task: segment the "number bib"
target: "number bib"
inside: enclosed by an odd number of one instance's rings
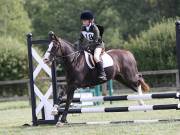
[[[87,40],[92,41],[93,39],[94,33],[90,32],[82,31],[82,34]]]

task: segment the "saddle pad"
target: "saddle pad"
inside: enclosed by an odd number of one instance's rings
[[[103,68],[104,68],[108,67],[113,66],[113,61],[112,57],[108,54],[107,53],[103,53],[101,56],[101,57],[103,64]],[[91,69],[95,68],[95,62],[92,54],[91,54],[86,51],[84,51],[85,57],[86,62],[90,69],[91,67]]]

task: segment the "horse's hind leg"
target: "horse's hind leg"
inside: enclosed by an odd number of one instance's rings
[[[135,77],[138,77],[138,84],[137,82],[138,86],[138,91],[139,95],[143,95],[142,90],[142,88],[144,92],[145,92],[149,91],[149,87],[148,84],[145,83],[144,79],[143,79],[141,74],[139,74]],[[139,100],[139,104],[141,105],[145,105],[144,101],[143,100]]]
[[[68,111],[73,98],[75,89],[77,88],[73,87],[69,86],[71,87],[68,87],[67,98],[65,108],[62,114],[62,116],[60,122],[57,123],[56,126],[61,126],[64,124],[62,123],[67,123],[67,118],[66,120],[68,112]]]
[[[129,88],[136,92],[138,92],[139,95],[143,95],[140,83],[139,85],[135,85],[139,83],[137,82],[133,83],[128,80],[123,78],[120,74],[119,74],[115,76],[115,81],[116,79],[119,83],[120,82]],[[144,101],[142,100],[138,100],[139,105],[144,105]]]
[[[119,82],[123,84],[127,87],[131,89],[136,92],[137,92],[137,89],[134,87],[129,83],[128,84],[128,80],[127,82],[120,74],[117,74],[114,79]]]
[[[137,89],[138,89],[138,93],[141,97],[143,95],[141,87],[141,85],[139,85]],[[138,101],[139,105],[145,105],[144,101],[141,99],[139,100]]]

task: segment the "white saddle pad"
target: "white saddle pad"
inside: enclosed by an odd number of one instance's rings
[[[104,68],[108,67],[113,66],[113,60],[111,56],[106,53],[103,53],[101,56],[101,57],[103,64],[103,68]],[[85,57],[86,62],[90,69],[91,67],[91,69],[95,68],[95,62],[92,54],[91,54],[86,51],[84,51]]]

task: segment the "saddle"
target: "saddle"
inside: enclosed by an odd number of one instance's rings
[[[113,66],[113,60],[111,56],[105,52],[101,54],[101,58],[103,63],[103,68],[107,68],[108,67]],[[92,54],[86,51],[84,51],[85,59],[87,64],[90,69],[94,69],[95,67],[95,62],[94,58]]]

